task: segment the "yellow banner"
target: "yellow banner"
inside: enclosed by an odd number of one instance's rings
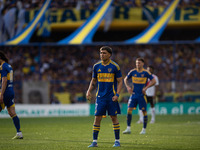
[[[151,17],[155,20],[162,13],[165,8],[161,7],[156,8],[148,7],[145,10],[146,13],[141,8],[137,8],[115,7],[114,16],[113,21],[111,25],[111,29],[117,29],[138,28],[138,29],[146,27],[150,24],[149,23],[145,14],[148,14]],[[87,10],[83,9],[79,10],[75,9],[58,9],[54,10],[51,10],[50,13],[51,19],[50,17],[51,23],[52,30],[53,29],[73,29],[77,28],[91,15],[94,10]],[[193,6],[189,7],[177,8],[174,13],[170,21],[169,22],[168,27],[175,27],[190,26],[188,27],[194,26],[196,27],[200,25],[200,8],[195,6]],[[26,22],[28,22],[32,20],[37,11],[38,10],[31,10],[26,12]],[[100,26],[101,29],[104,25],[104,21],[103,21]]]

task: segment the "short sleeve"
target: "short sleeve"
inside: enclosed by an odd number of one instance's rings
[[[96,65],[94,65],[93,68],[92,76],[93,78],[97,78],[97,76]]]

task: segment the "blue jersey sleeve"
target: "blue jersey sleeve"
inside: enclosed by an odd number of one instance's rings
[[[8,70],[7,66],[3,64],[2,67],[1,76],[3,77],[7,77],[8,71]]]
[[[132,76],[132,71],[130,71],[127,75],[127,79],[130,79]]]
[[[120,68],[115,69],[117,70],[116,73],[116,78],[118,78],[122,77],[122,74]]]
[[[92,76],[93,78],[97,78],[97,76],[96,65],[93,66],[93,71]]]
[[[151,80],[155,77],[151,76],[153,75],[147,72],[147,77]]]

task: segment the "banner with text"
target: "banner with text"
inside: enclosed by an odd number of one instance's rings
[[[87,20],[87,18],[95,11],[92,9],[82,9],[78,10],[74,8],[75,9],[60,9],[52,10],[50,11],[50,15],[51,25],[52,29],[63,29],[61,28],[69,29],[73,29],[77,28]],[[149,25],[147,17],[145,14],[143,9],[138,7],[131,8],[119,6],[115,6],[114,11],[113,20],[111,25],[111,29],[118,28],[116,29],[127,28],[140,28],[140,29],[148,26]],[[198,27],[200,24],[200,7],[195,6],[191,6],[189,7],[180,7],[176,8],[168,24],[168,26],[173,26],[177,27],[186,26],[194,26]],[[145,11],[155,20],[163,11],[166,8],[160,7],[155,8],[151,7],[146,7]],[[34,10],[26,11],[26,23],[27,23],[33,19],[36,14],[38,10]],[[104,23],[102,23],[99,27],[103,27]]]
[[[53,117],[70,116],[89,116],[89,104],[77,104],[69,105],[71,104],[65,105],[28,105],[24,105],[16,104],[16,112],[19,117]],[[9,117],[8,113],[6,109],[5,109],[1,112],[0,113],[0,118],[7,118]]]

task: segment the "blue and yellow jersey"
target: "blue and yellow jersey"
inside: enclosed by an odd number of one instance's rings
[[[153,77],[150,72],[145,69],[144,69],[140,72],[137,71],[137,69],[134,69],[132,70],[128,73],[127,78],[128,79],[132,78],[133,88],[133,92],[136,94],[142,94],[142,90],[147,84],[148,79],[152,80],[153,78]]]
[[[1,82],[2,84],[2,79],[3,77],[7,77],[7,86],[5,92],[5,93],[8,92],[13,91],[13,70],[11,66],[12,65],[7,64],[9,63],[4,62],[0,67],[0,76]]]
[[[97,99],[108,99],[112,97],[116,94],[117,88],[117,78],[123,77],[122,76],[121,71],[119,65],[114,62],[115,61],[110,60],[107,65],[103,65],[101,61],[97,63],[93,66],[93,73],[92,77],[97,79],[97,91],[96,95]]]

